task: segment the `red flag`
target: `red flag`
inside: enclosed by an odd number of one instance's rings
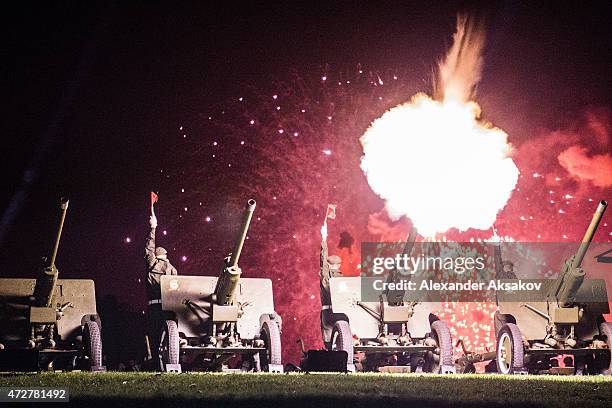
[[[150,194],[151,207],[153,207],[154,203],[156,203],[158,200],[158,195],[156,193],[152,192]]]
[[[335,219],[336,217],[336,205],[334,204],[328,204],[326,214],[326,219]]]

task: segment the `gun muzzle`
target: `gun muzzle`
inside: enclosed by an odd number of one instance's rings
[[[231,266],[236,266],[240,257],[241,253],[247,234],[249,227],[256,205],[256,201],[253,199],[248,199],[246,207],[243,216],[242,224],[239,233],[236,243],[234,247],[234,251],[232,252],[229,264]]]

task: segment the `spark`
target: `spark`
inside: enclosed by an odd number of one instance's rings
[[[131,243],[131,238],[130,237],[126,237],[125,240],[126,243]]]
[[[327,149],[326,149],[322,151],[323,153],[324,154],[328,156],[330,156],[332,154],[331,150]]]

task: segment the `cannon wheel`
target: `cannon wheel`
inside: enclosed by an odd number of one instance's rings
[[[259,356],[260,360],[260,370],[265,372],[270,370],[270,365],[281,365],[281,343],[280,332],[277,324],[266,320],[262,325],[260,334],[261,338],[264,342],[266,350],[265,352],[261,352]]]
[[[606,336],[606,342],[607,346],[610,351],[610,355],[606,361],[602,361],[600,367],[600,373],[606,375],[612,375],[612,322],[604,322],[600,324],[600,335]],[[598,358],[604,360],[606,357],[605,355]]]
[[[439,373],[441,369],[441,365],[454,367],[452,340],[449,327],[443,320],[435,320],[431,325],[431,337],[436,341],[438,353],[430,352],[426,352],[425,357],[424,372]]]
[[[179,364],[179,339],[178,328],[176,322],[172,320],[166,320],[162,329],[160,337],[159,350],[159,358],[162,371],[166,371],[166,364]]]
[[[86,360],[86,368],[89,369],[102,366],[102,346],[100,330],[98,324],[93,321],[86,321],[83,327],[83,347]]]
[[[497,340],[496,361],[499,372],[503,374],[512,374],[521,371],[524,366],[524,349],[522,339],[522,335],[518,326],[512,323],[506,323],[501,328],[498,334]]]
[[[354,354],[353,343],[353,339],[350,327],[348,322],[343,320],[335,321],[333,328],[331,337],[332,345],[332,350],[343,351],[347,351],[347,370],[348,368],[348,364],[352,366],[353,362]]]

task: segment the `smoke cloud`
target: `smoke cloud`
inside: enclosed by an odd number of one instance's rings
[[[612,156],[608,153],[589,156],[587,148],[578,145],[574,145],[560,153],[558,157],[559,162],[570,174],[574,178],[581,181],[590,181],[594,186],[601,187],[612,187]]]
[[[458,15],[456,31],[453,36],[453,44],[444,59],[438,65],[438,77],[435,86],[434,97],[438,100],[454,100],[466,103],[473,98],[476,85],[480,81],[483,63],[482,54],[485,42],[485,31],[483,25],[475,21],[473,17],[466,15]]]

